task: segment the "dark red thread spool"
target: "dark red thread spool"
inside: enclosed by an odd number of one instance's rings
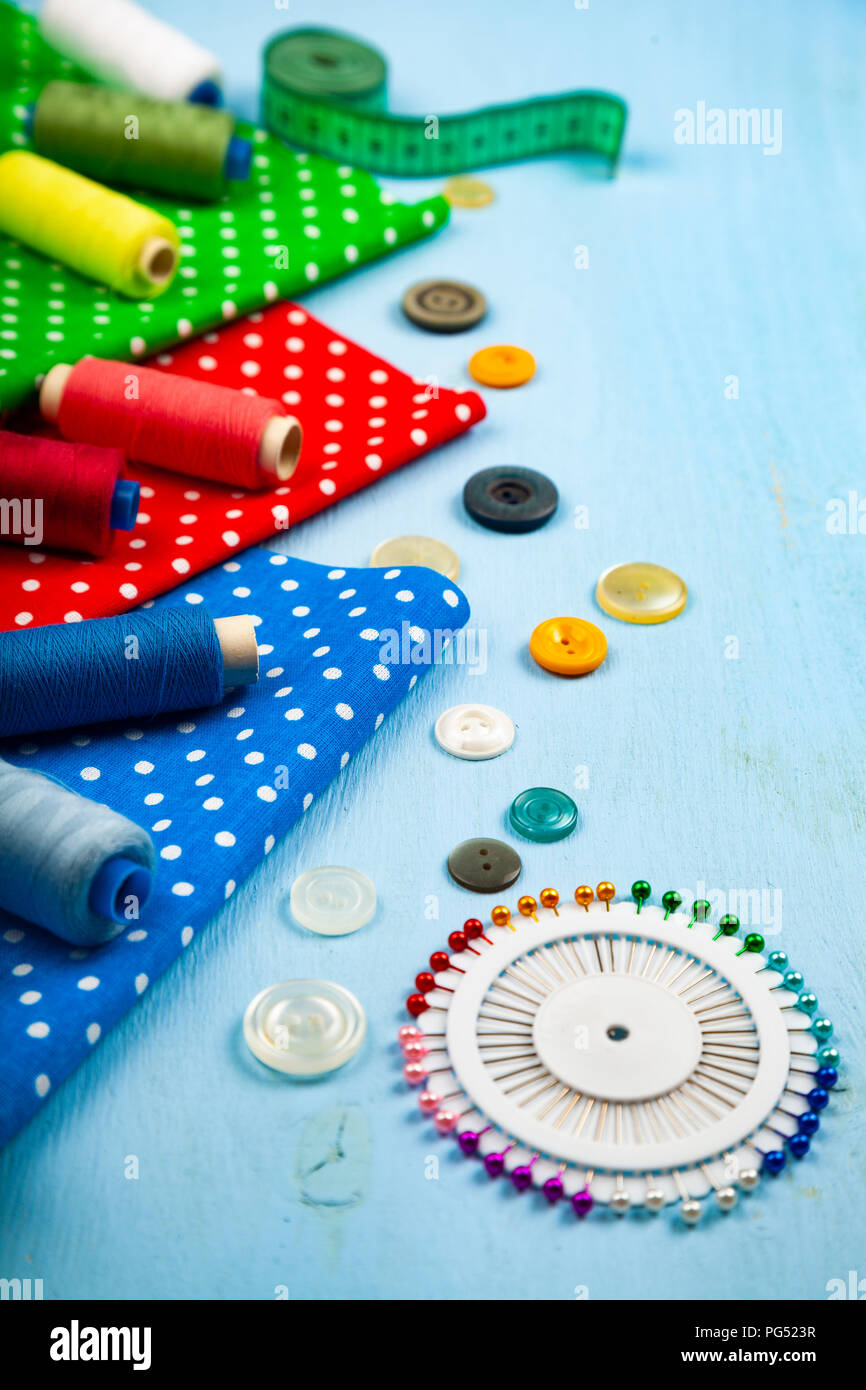
[[[37,548],[43,546],[101,557],[110,549],[114,529],[132,530],[138,507],[139,484],[123,479],[124,457],[120,450],[0,431],[0,541]]]
[[[292,475],[301,449],[301,427],[280,402],[194,379],[162,373],[143,366],[89,357],[70,367],[60,364],[50,370],[41,388],[40,405],[44,418],[55,421],[64,438],[119,448],[130,459],[248,489],[273,486]]]

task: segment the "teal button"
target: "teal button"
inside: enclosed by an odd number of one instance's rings
[[[578,817],[578,810],[574,801],[567,795],[559,790],[547,787],[535,787],[524,790],[515,797],[510,807],[509,816],[511,827],[522,836],[538,842],[553,842],[566,837],[575,829]]]

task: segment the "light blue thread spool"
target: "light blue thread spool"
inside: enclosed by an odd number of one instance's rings
[[[43,927],[77,946],[94,946],[113,939],[136,917],[150,894],[156,859],[153,846],[146,832],[125,817],[74,792],[53,779],[0,759],[0,908]]]

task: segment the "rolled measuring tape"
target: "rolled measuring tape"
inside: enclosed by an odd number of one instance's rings
[[[619,157],[628,109],[620,97],[599,91],[576,91],[436,118],[392,115],[386,111],[387,63],[376,49],[339,31],[315,28],[297,28],[278,35],[265,48],[261,115],[267,128],[288,143],[378,173],[396,176],[433,176],[566,151],[595,154],[608,160],[612,173]]]

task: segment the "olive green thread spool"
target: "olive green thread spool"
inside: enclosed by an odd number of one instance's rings
[[[252,154],[252,142],[235,134],[236,118],[228,111],[189,103],[165,101],[106,88],[99,85],[56,80],[48,83],[38,98],[31,117],[33,143],[37,153],[101,182],[154,190],[166,194],[214,201],[226,193],[231,182],[248,178]]]

